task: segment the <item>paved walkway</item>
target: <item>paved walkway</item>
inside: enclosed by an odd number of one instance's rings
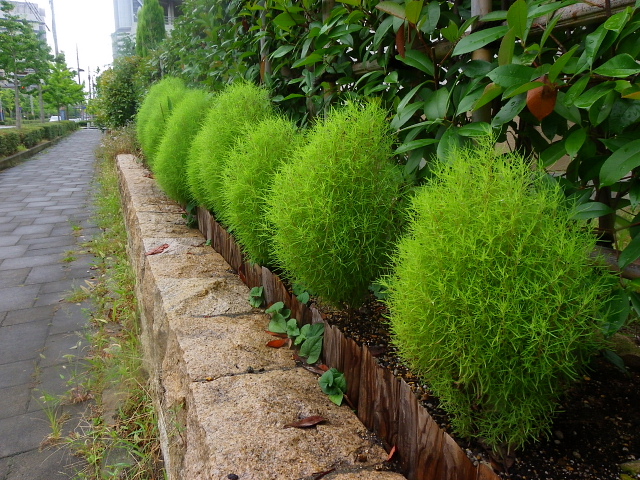
[[[93,257],[80,251],[79,243],[89,239],[98,229],[89,223],[91,184],[94,173],[94,150],[99,145],[101,134],[98,130],[80,130],[21,164],[0,172],[0,480],[53,480],[70,478],[80,460],[61,447],[40,448],[51,431],[49,414],[73,416],[65,428],[72,428],[87,404],[65,405],[59,408],[42,400],[43,395],[60,395],[70,390],[79,363],[72,360],[83,355],[87,342],[82,333],[87,323],[86,305],[69,303],[62,300],[76,285],[83,285],[85,279],[91,278]],[[73,261],[64,261],[73,250],[77,259]]]

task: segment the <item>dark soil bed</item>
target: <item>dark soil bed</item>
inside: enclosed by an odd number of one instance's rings
[[[618,480],[620,476],[619,464],[640,459],[640,372],[623,373],[602,357],[595,358],[584,378],[568,392],[554,423],[550,437],[531,444],[513,458],[503,462],[492,458],[489,452],[476,442],[455,437],[451,430],[449,420],[445,412],[438,408],[438,399],[431,395],[427,386],[418,379],[402,364],[389,340],[388,327],[384,320],[385,306],[373,297],[350,319],[345,312],[322,310],[326,320],[359,344],[369,346],[379,362],[393,371],[397,377],[401,377],[409,384],[436,422],[450,434],[474,461],[487,461],[502,478],[512,480],[537,479],[545,480],[578,479],[603,480]],[[631,334],[639,338],[640,328],[636,328]]]

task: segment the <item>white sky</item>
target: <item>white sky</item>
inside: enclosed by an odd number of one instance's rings
[[[77,70],[78,64],[76,53],[76,44],[78,53],[80,69],[84,70],[81,74],[81,80],[88,84],[87,77],[90,68],[92,77],[95,77],[96,69],[104,70],[113,60],[112,56],[111,35],[115,29],[113,6],[113,0],[53,0],[58,44],[58,50],[65,53],[67,64],[72,69]],[[50,4],[50,0],[30,0],[31,3],[36,3],[46,11],[47,37],[52,53],[55,53],[52,31],[52,18]]]

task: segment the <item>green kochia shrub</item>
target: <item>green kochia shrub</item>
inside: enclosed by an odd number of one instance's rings
[[[170,197],[179,202],[185,204],[190,203],[191,197],[186,180],[186,165],[191,142],[201,127],[202,121],[211,104],[212,95],[202,90],[188,90],[180,102],[173,110],[171,115],[167,121],[165,133],[157,150],[156,157],[153,163],[153,170],[160,186]]]
[[[190,150],[187,168],[187,179],[193,198],[200,204],[213,211],[219,219],[224,221],[224,202],[222,192],[222,176],[228,153],[246,125],[254,125],[273,112],[267,89],[243,82],[229,85],[218,94],[204,121],[203,126],[194,139]]]
[[[344,108],[332,111],[327,120],[316,125],[309,134],[307,143],[294,152],[291,162],[285,164],[276,176],[268,200],[268,219],[274,226],[273,238],[275,258],[291,279],[301,283],[330,303],[357,307],[363,299],[371,282],[383,271],[388,250],[398,231],[398,206],[402,188],[400,175],[392,160],[392,139],[386,118],[386,112],[374,103],[349,103]]]
[[[276,171],[283,161],[289,157],[292,151],[301,141],[302,136],[294,124],[286,118],[274,116],[266,119],[256,125],[248,125],[228,156],[222,180],[222,190],[225,206],[225,220],[251,261],[264,265],[269,265],[273,263],[271,255],[271,241],[272,231],[264,220],[266,205],[266,194]]]
[[[173,77],[166,77],[152,86],[142,103],[136,117],[136,128],[139,142],[148,164],[152,166],[155,159],[156,151],[159,144],[165,131],[165,124],[172,110],[179,102],[186,91],[186,87],[184,83],[181,79]]]
[[[422,188],[413,200],[407,234],[400,242],[394,259],[395,273],[386,279],[393,339],[402,357],[427,381],[453,418],[452,424],[461,436],[477,436],[493,447],[516,448],[548,431],[559,398],[571,381],[575,380],[598,345],[599,309],[611,288],[613,277],[600,266],[594,266],[589,256],[595,246],[595,237],[573,220],[558,187],[541,172],[533,172],[528,161],[516,155],[496,155],[490,143],[475,148],[453,152],[447,165],[436,167],[433,180]]]

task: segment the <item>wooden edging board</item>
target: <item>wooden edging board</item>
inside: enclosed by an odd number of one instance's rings
[[[327,323],[314,307],[309,308],[288,292],[281,280],[267,268],[246,262],[234,238],[222,227],[206,209],[199,207],[197,213],[199,229],[212,246],[238,274],[243,282],[250,288],[263,286],[265,300],[268,305],[280,301],[284,302],[292,312],[291,316],[304,324],[325,322],[323,357],[325,364],[344,373],[348,387],[347,396],[355,409],[358,417],[367,428],[377,434],[388,450],[395,446],[403,474],[410,480],[500,480],[488,465],[480,462],[476,467],[450,435],[441,429],[418,400],[407,383],[395,377],[388,369],[381,367],[366,346],[361,347],[353,340],[345,337],[339,329]]]

